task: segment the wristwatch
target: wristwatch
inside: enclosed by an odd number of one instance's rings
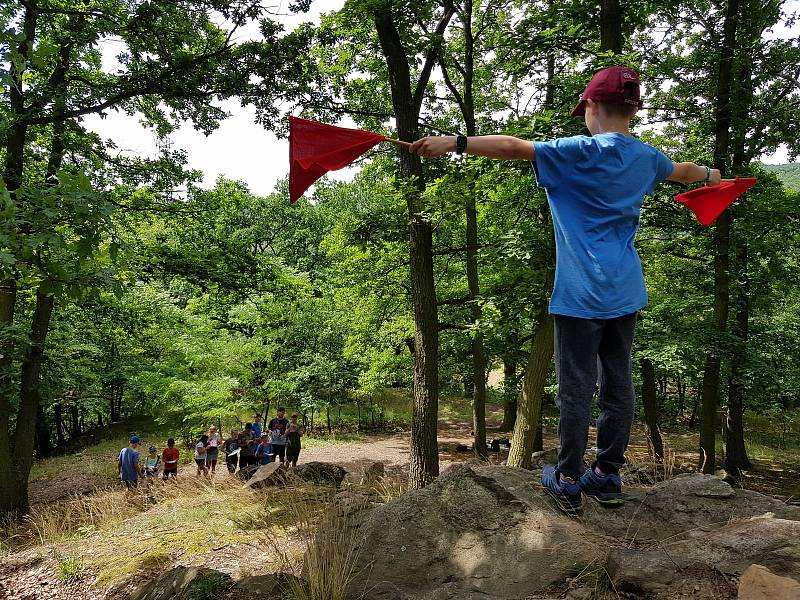
[[[707,183],[710,181],[711,175],[711,170],[708,166],[704,166],[704,167],[706,171],[706,176],[704,182]]]
[[[467,146],[467,137],[459,134],[456,138],[456,152],[458,155],[462,155],[465,153]]]

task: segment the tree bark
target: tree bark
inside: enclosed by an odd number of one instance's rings
[[[426,217],[420,197],[426,186],[420,156],[400,150],[400,171],[410,219],[410,274],[412,303],[415,322],[414,349],[414,398],[410,446],[409,486],[413,489],[418,489],[433,481],[439,472],[437,431],[438,409],[438,324],[436,293],[433,273],[432,224]],[[428,53],[416,86],[413,91],[408,57],[395,23],[391,4],[387,3],[376,7],[373,13],[374,21],[381,48],[387,63],[395,119],[399,139],[411,142],[419,138],[418,120],[425,89],[438,53],[434,47]],[[455,11],[450,4],[437,25],[436,32],[441,36]]]
[[[545,310],[540,319],[536,334],[533,339],[523,382],[523,391],[518,407],[516,422],[512,439],[512,444],[507,462],[508,466],[515,466],[530,469],[535,437],[541,421],[541,415],[543,392],[543,388],[552,363],[553,351],[554,329],[553,317]]]
[[[741,381],[743,366],[746,359],[746,346],[749,334],[749,278],[747,273],[748,267],[748,246],[746,236],[741,236],[736,248],[736,261],[739,272],[739,278],[742,282],[738,293],[734,331],[737,337],[736,346],[732,354],[730,379],[728,390],[728,407],[726,417],[725,444],[725,456],[724,467],[726,471],[736,477],[741,478],[743,470],[751,469],[752,465],[749,459],[744,439],[743,413],[744,387]]]
[[[13,469],[14,489],[12,493],[15,499],[12,511],[21,514],[29,513],[28,486],[28,478],[33,461],[36,420],[40,399],[39,385],[41,368],[44,356],[44,347],[54,304],[53,296],[38,290],[36,296],[36,304],[33,317],[29,348],[23,361],[21,370],[20,401],[14,438]]]
[[[507,356],[503,358],[504,368],[504,380],[503,384],[504,406],[504,410],[503,421],[501,425],[501,431],[511,431],[515,426],[519,391],[516,364],[512,357]]]
[[[731,91],[733,75],[733,65],[739,7],[739,0],[728,0],[725,9],[722,43],[717,84],[717,102],[715,114],[714,166],[724,172],[729,163],[730,133],[732,115],[731,102]],[[714,473],[716,465],[715,451],[717,410],[719,403],[721,360],[720,348],[712,348],[706,355],[702,390],[699,464],[703,473]],[[732,218],[730,211],[724,211],[718,219],[714,235],[714,321],[717,332],[723,335],[726,331],[729,312],[729,241]]]
[[[600,51],[610,51],[615,54],[620,54],[622,51],[623,40],[622,21],[622,9],[620,0],[600,0],[600,20],[601,36]]]
[[[659,418],[658,402],[656,394],[656,385],[654,365],[650,359],[643,358],[640,362],[642,377],[642,399],[645,421],[649,438],[656,460],[661,461],[664,457],[664,453],[663,442],[658,424]]]
[[[14,518],[27,512],[27,472],[24,465],[15,464],[19,426],[19,415],[16,429],[12,437],[11,424],[11,370],[16,347],[11,331],[14,320],[17,292],[17,282],[14,274],[5,274],[0,282],[0,340],[4,341],[0,355],[0,517]],[[9,108],[3,177],[7,189],[14,199],[22,183],[24,166],[24,154],[28,125],[25,119],[24,72],[33,47],[38,16],[35,4],[27,3],[21,28],[25,38],[16,46],[21,60],[12,62],[9,67],[11,83],[8,87]],[[30,424],[30,452],[32,456],[36,414],[35,409]],[[24,471],[26,480],[21,484],[19,478]],[[23,432],[28,424],[23,422]]]

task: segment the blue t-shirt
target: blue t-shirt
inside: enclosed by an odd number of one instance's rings
[[[252,430],[253,432],[256,438],[256,439],[260,439],[262,432],[262,426],[260,423],[254,422],[251,424]]]
[[[545,188],[551,210],[555,232],[557,259],[554,287],[550,303],[550,313],[585,318],[607,319],[630,314],[647,305],[647,295],[640,260],[634,246],[634,239],[639,226],[640,210],[644,195],[652,195],[655,186],[669,176],[673,169],[673,162],[657,149],[633,137],[614,132],[588,136],[577,136],[545,142],[535,142],[535,160],[533,164],[539,186]]]
[[[121,479],[125,481],[136,481],[139,475],[137,467],[139,462],[139,452],[129,447],[121,449],[118,459],[121,465]]]

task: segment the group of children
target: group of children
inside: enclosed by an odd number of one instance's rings
[[[227,469],[232,474],[254,465],[258,466],[278,460],[287,466],[296,466],[301,448],[301,426],[296,413],[291,415],[291,420],[285,419],[285,409],[280,407],[275,418],[270,421],[266,429],[262,430],[261,415],[256,412],[253,423],[246,423],[243,431],[232,429],[229,437],[223,441],[215,426],[211,426],[199,439],[195,446],[194,457],[198,475],[214,476],[220,449],[224,450]],[[121,481],[129,488],[137,487],[139,479],[155,479],[161,471],[164,480],[177,479],[180,451],[175,445],[175,440],[171,437],[167,442],[167,446],[159,456],[157,447],[151,446],[145,460],[140,464],[139,447],[141,442],[139,436],[132,435],[128,446],[120,451],[118,458],[118,471]]]

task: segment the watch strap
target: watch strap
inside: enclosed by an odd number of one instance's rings
[[[458,155],[462,155],[465,153],[467,146],[467,137],[459,134],[456,138],[456,152]]]

